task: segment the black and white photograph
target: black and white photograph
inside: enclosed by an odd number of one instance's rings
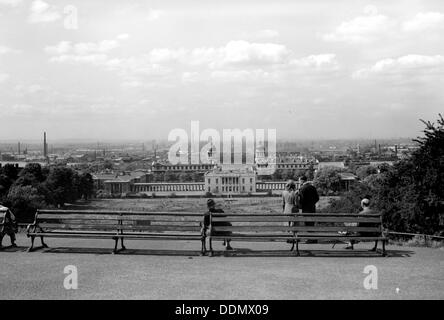
[[[163,318],[276,318],[277,307],[273,303],[305,300],[444,300],[444,2],[440,0],[85,0],[0,0],[0,297],[1,301],[26,300],[118,300],[171,301],[162,309]],[[299,309],[288,304],[289,313]]]

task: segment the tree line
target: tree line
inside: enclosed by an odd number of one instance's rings
[[[422,121],[425,125],[424,136],[413,140],[418,143],[419,148],[408,158],[397,161],[393,166],[383,165],[378,169],[365,166],[355,171],[361,180],[352,186],[349,192],[344,193],[340,199],[331,200],[330,204],[324,211],[329,212],[358,212],[361,199],[365,197],[370,198],[374,208],[383,214],[383,221],[390,230],[401,232],[408,232],[443,235],[444,233],[444,119],[440,113],[437,124]],[[337,179],[331,168],[327,173],[322,174],[322,178],[314,181],[322,188],[327,187],[325,176],[329,175],[334,178],[327,183],[337,187]]]
[[[0,168],[0,203],[5,206],[9,207],[14,213],[19,221],[24,222],[30,221],[33,219],[36,209],[43,208],[51,208],[62,207],[67,203],[71,203],[81,198],[88,199],[93,195],[93,179],[90,173],[79,173],[70,168],[62,166],[43,167],[37,163],[28,163],[23,170],[11,164],[7,164]]]

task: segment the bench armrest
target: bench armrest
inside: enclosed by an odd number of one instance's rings
[[[37,226],[37,223],[35,222],[31,224],[29,224],[27,225],[26,230],[27,233],[31,232],[31,229],[34,228],[33,230],[34,232]]]

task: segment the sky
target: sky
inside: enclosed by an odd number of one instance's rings
[[[171,0],[154,1],[80,0],[0,0],[0,139],[39,139],[45,130],[51,139],[167,139],[170,130],[181,128],[189,132],[191,121],[199,121],[200,129],[276,129],[278,139],[379,138],[416,137],[424,127],[419,119],[435,121],[444,108],[444,0],[414,0],[372,1],[354,0],[274,1],[228,0],[221,1]]]

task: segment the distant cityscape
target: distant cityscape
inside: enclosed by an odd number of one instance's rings
[[[148,142],[104,143],[87,143],[61,142],[53,143],[44,131],[41,143],[25,143],[18,141],[16,145],[9,143],[0,143],[0,166],[10,163],[22,168],[29,163],[38,163],[44,166],[66,166],[80,172],[89,172],[93,177],[96,197],[130,196],[140,196],[193,194],[197,195],[206,193],[226,195],[239,194],[268,194],[279,193],[284,189],[285,181],[305,174],[311,179],[318,170],[325,167],[337,167],[342,169],[341,178],[345,190],[357,179],[351,169],[365,165],[379,166],[384,163],[389,165],[398,160],[408,157],[418,146],[410,139],[384,140],[339,140],[321,141],[277,142],[276,158],[270,158],[265,147],[256,145],[253,164],[242,164],[224,163],[222,155],[217,160],[210,150],[207,159],[199,164],[180,163],[171,165],[168,160],[168,151],[171,143],[153,140]]]

